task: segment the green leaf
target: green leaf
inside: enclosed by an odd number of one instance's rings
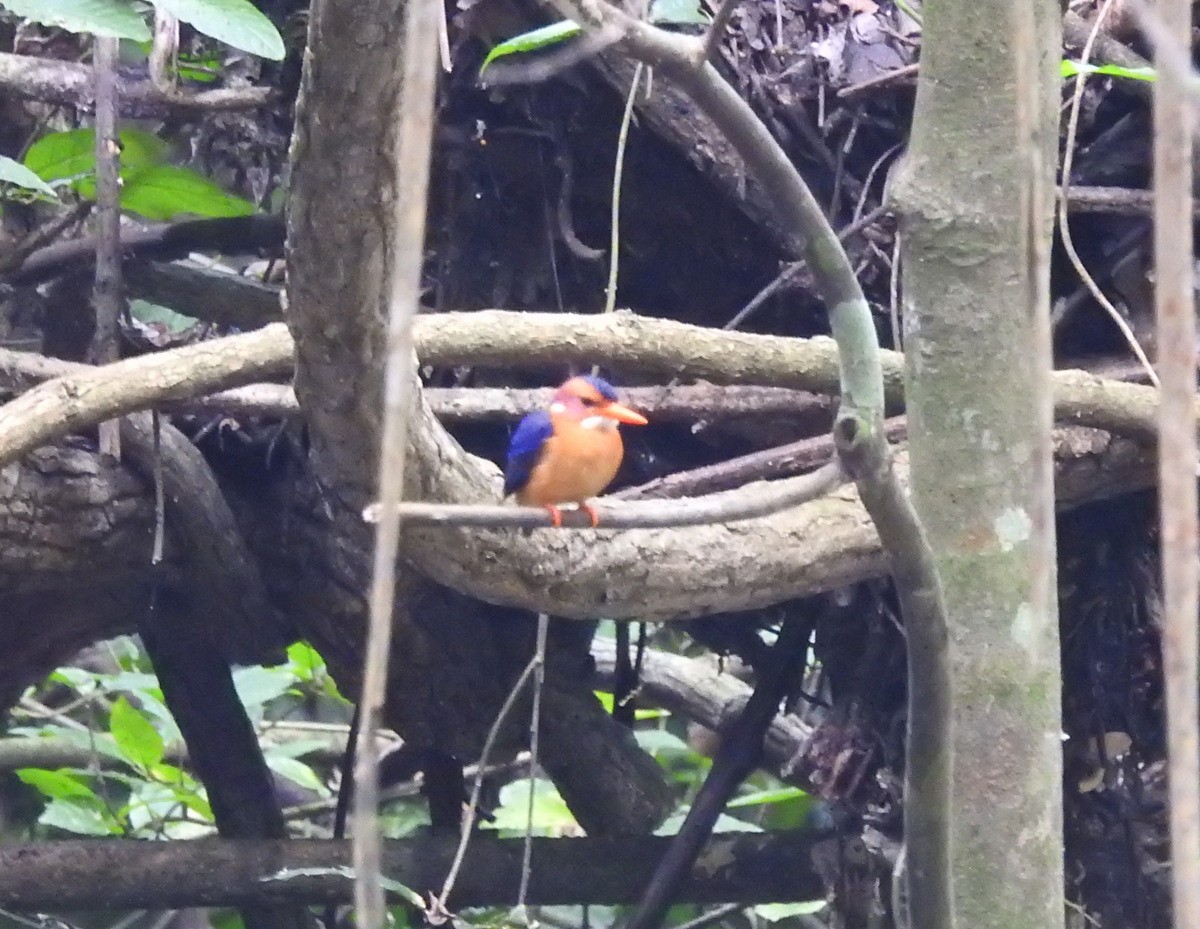
[[[0,155],[0,183],[9,183],[27,189],[38,191],[51,197],[55,197],[55,191],[34,172],[27,167],[6,156]]]
[[[123,695],[114,704],[110,717],[110,731],[125,759],[139,769],[148,769],[162,761],[164,747],[162,737],[145,716],[131,705]]]
[[[570,20],[565,20],[560,22],[526,32],[498,44],[489,52],[480,68],[480,75],[494,61],[510,55],[535,51],[567,40],[581,33],[581,26]]]
[[[268,755],[285,758],[298,758],[327,749],[330,742],[326,739],[317,738],[303,739],[289,739],[276,744],[272,744],[265,750]]]
[[[180,338],[189,334],[200,325],[199,320],[180,314],[169,308],[142,299],[132,299],[129,305],[130,316],[145,326],[156,330],[168,338]]]
[[[72,179],[93,175],[95,168],[95,135],[93,129],[81,129],[47,134],[30,147],[24,158],[24,165],[45,181]],[[125,177],[131,172],[160,162],[166,157],[168,144],[152,133],[133,129],[121,130],[118,137],[121,145],[121,176]]]
[[[325,663],[320,653],[308,643],[303,641],[299,641],[288,647],[287,654],[289,661],[288,669],[299,681],[308,682],[325,673]]]
[[[1112,64],[1096,65],[1075,60],[1063,59],[1061,63],[1061,76],[1065,78],[1076,76],[1081,73],[1086,75],[1097,74],[1151,82],[1156,81],[1156,74],[1154,69],[1150,67],[1130,68]]]
[[[191,775],[176,766],[164,763],[153,766],[149,773],[160,784],[170,790],[177,801],[210,823],[214,821],[212,810],[203,788]]]
[[[650,7],[650,22],[657,24],[686,25],[707,25],[710,19],[700,6],[697,0],[653,0]]]
[[[778,803],[808,796],[804,790],[792,787],[784,787],[779,789],[757,791],[743,795],[732,800],[727,804],[727,809]]]
[[[306,789],[322,794],[328,793],[325,786],[317,776],[311,767],[296,759],[274,754],[267,754],[265,759],[269,768],[285,778]]]
[[[37,821],[43,825],[79,835],[102,836],[121,834],[123,830],[120,824],[99,803],[97,798],[97,805],[83,805],[67,800],[55,800],[48,804]]]
[[[51,770],[35,768],[26,768],[15,771],[21,781],[35,788],[43,795],[51,799],[90,798],[95,796],[93,789],[79,777],[64,770]]]
[[[48,680],[53,683],[59,683],[83,693],[88,692],[95,689],[97,675],[92,672],[82,669],[70,667],[63,667],[53,671]]]
[[[763,832],[761,828],[755,825],[722,813],[718,817],[713,829],[713,833],[738,832]],[[686,816],[686,811],[679,811],[671,815],[653,834],[660,836],[669,836],[677,834]]]
[[[822,900],[813,900],[791,903],[782,903],[760,904],[753,907],[753,911],[759,916],[769,922],[776,922],[783,919],[801,916],[813,915],[825,909],[828,901]]]
[[[501,789],[497,808],[493,820],[487,827],[515,834],[524,834],[529,820],[529,792],[533,789],[533,833],[540,835],[560,835],[578,829],[576,821],[552,782],[541,778],[531,779],[526,778],[509,783]]]
[[[646,721],[669,718],[669,711],[658,708],[640,708],[635,710],[635,721]],[[603,691],[594,691],[595,696],[597,697],[605,711],[611,715],[613,711],[615,698],[611,692]]]
[[[233,674],[234,684],[240,699],[249,711],[259,710],[264,704],[281,696],[295,685],[295,677],[284,667],[275,667],[251,666],[238,669]]]
[[[255,212],[254,204],[225,192],[215,183],[190,169],[165,165],[152,166],[129,176],[121,193],[121,204],[123,208],[155,220],[170,220],[185,213],[206,217],[226,217],[250,215]]]
[[[47,25],[78,33],[88,33],[108,37],[147,41],[151,40],[151,33],[140,15],[127,0],[4,0],[0,4],[18,16]]]
[[[268,59],[283,60],[286,50],[281,36],[270,20],[247,0],[151,0],[156,7],[190,24],[199,31],[234,47]]]

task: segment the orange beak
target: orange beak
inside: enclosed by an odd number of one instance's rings
[[[628,408],[616,403],[611,402],[596,410],[600,415],[616,420],[622,423],[633,425],[647,425],[648,421],[644,416]]]

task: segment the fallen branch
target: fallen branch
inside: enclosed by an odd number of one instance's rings
[[[638,678],[638,698],[696,722],[719,735],[724,731],[750,696],[751,687],[730,673],[720,671],[714,661],[677,655],[649,647],[644,654]],[[811,729],[794,714],[776,714],[767,730],[764,742],[764,755],[778,775],[791,776],[790,764],[811,734]],[[616,650],[612,641],[597,640],[591,645],[600,686],[610,682],[616,668]]]
[[[31,912],[103,909],[175,909],[191,907],[340,903],[351,899],[350,842],[294,839],[280,841],[210,840],[167,842],[91,839],[0,844],[0,907]],[[680,901],[757,903],[823,899],[825,891],[812,861],[813,845],[823,837],[811,832],[790,831],[773,833],[731,833],[711,839],[698,865],[679,887]],[[533,874],[527,902],[540,905],[625,904],[635,901],[670,841],[668,837],[638,836],[615,839],[533,838]],[[520,871],[523,840],[499,839],[480,833],[471,843],[453,901],[457,907],[513,904]],[[383,869],[386,876],[421,894],[439,886],[453,854],[456,837],[441,835],[383,842]]]
[[[0,53],[0,88],[13,95],[48,103],[70,106],[85,110],[94,110],[95,97],[90,68],[80,63],[4,53]],[[274,93],[270,88],[249,87],[212,89],[203,91],[167,93],[160,90],[149,80],[133,80],[122,78],[117,82],[122,116],[136,118],[149,118],[163,115],[171,110],[220,111],[251,109],[269,103]]]
[[[121,240],[122,252],[126,257],[133,255],[161,258],[185,258],[190,251],[212,249],[229,252],[243,252],[283,246],[284,225],[281,217],[264,215],[183,221],[159,224],[140,230],[123,233]],[[35,284],[92,261],[95,255],[96,241],[94,236],[84,236],[79,238],[55,243],[32,253],[19,267],[4,276],[5,282],[17,285]],[[278,313],[278,296],[276,291],[274,312]]]

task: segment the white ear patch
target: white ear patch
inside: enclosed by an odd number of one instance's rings
[[[563,414],[566,410],[566,405],[560,402],[553,402],[549,409],[552,414]]]

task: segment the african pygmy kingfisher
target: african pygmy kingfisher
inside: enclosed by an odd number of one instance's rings
[[[598,514],[586,501],[603,491],[614,478],[623,458],[623,443],[617,424],[647,425],[646,418],[617,402],[617,393],[609,383],[597,376],[577,376],[569,379],[555,392],[548,410],[536,411],[524,416],[511,438],[506,459],[504,495],[514,495],[518,503],[543,507],[550,512],[555,526],[561,526],[562,516],[557,504],[572,503],[589,514],[593,528],[598,524]]]

